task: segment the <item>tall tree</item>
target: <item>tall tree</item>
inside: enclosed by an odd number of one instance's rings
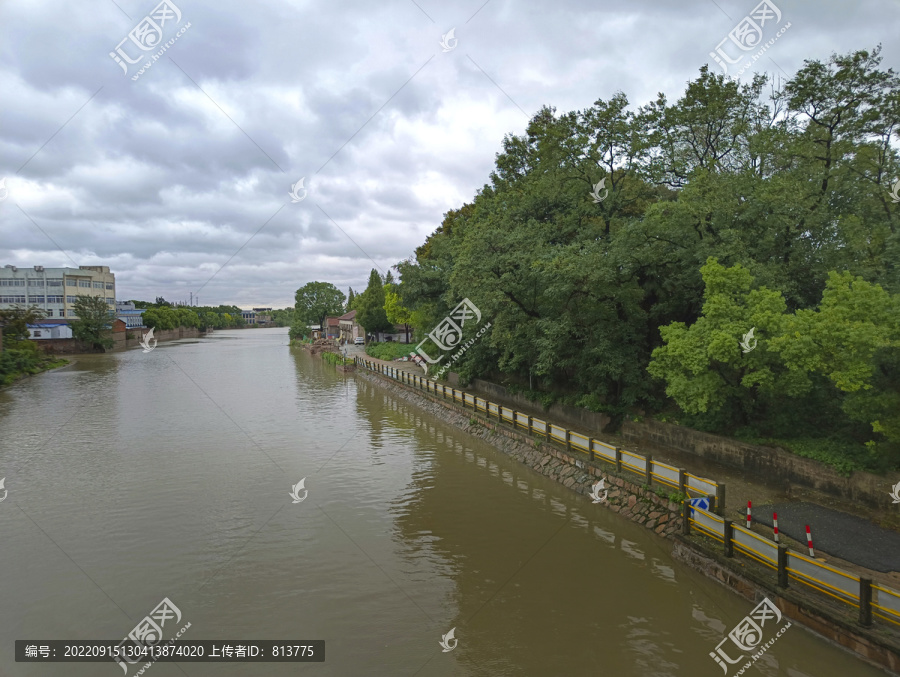
[[[74,308],[77,318],[70,324],[74,338],[98,348],[108,349],[112,347],[111,326],[115,315],[102,297],[87,296],[81,295],[76,298]]]
[[[312,281],[298,289],[295,295],[295,322],[304,322],[308,324],[317,324],[322,327],[327,316],[337,316],[342,315],[346,297],[335,285],[326,282]]]
[[[377,270],[372,268],[367,288],[357,299],[357,313],[356,320],[365,330],[368,335],[389,330],[394,327],[387,317],[385,309],[385,295],[383,281]]]

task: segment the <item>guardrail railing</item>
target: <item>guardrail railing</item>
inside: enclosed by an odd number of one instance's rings
[[[900,592],[872,583],[871,579],[853,575],[817,561],[740,526],[722,516],[725,494],[725,484],[694,475],[680,468],[626,450],[470,394],[394,368],[357,357],[357,364],[381,373],[401,382],[472,408],[498,420],[564,445],[567,450],[585,453],[593,460],[602,461],[614,465],[617,471],[625,470],[644,478],[644,484],[650,486],[654,482],[678,490],[687,497],[708,497],[712,509],[708,511],[684,501],[683,516],[683,532],[688,535],[692,529],[723,544],[726,556],[733,557],[736,552],[776,571],[779,586],[786,588],[792,581],[858,609],[860,625],[870,626],[874,617],[900,626]]]

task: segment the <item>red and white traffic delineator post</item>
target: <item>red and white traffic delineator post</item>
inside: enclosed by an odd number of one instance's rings
[[[774,541],[779,544],[779,536],[778,525],[777,512],[773,513],[774,535]]]
[[[746,522],[746,528],[750,530],[751,524],[751,519],[752,503],[749,499],[747,503]]]
[[[810,529],[809,525],[806,525],[806,533],[810,557],[815,557],[814,552],[813,543],[811,537]]]

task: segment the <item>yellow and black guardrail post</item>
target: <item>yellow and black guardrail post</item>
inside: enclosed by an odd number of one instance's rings
[[[860,577],[859,580],[859,624],[865,627],[870,627],[872,624],[872,579]]]
[[[726,557],[733,557],[733,524],[732,520],[724,519],[724,531],[723,535],[724,549],[724,553]]]
[[[777,554],[778,587],[785,588],[789,587],[789,579],[787,567],[787,558],[788,549],[786,544],[779,544]]]

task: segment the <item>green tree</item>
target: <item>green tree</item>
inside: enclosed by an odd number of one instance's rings
[[[351,287],[350,286],[345,309],[347,313],[355,309],[355,299],[356,297]]]
[[[330,283],[325,282],[313,281],[298,289],[295,296],[296,301],[294,323],[316,324],[323,327],[326,316],[335,316],[342,315],[346,297],[337,287]]]
[[[385,291],[385,299],[384,308],[388,322],[394,325],[400,324],[404,325],[406,336],[406,342],[409,343],[410,339],[410,324],[412,321],[412,312],[401,303],[401,298],[398,293],[391,291]],[[386,290],[389,285],[385,285]]]
[[[357,311],[356,320],[365,330],[368,335],[389,330],[393,328],[387,317],[385,310],[385,300],[384,283],[377,270],[372,269],[367,288],[357,299]]]
[[[80,295],[75,299],[74,308],[77,318],[70,324],[74,338],[90,345],[95,348],[110,349],[113,345],[111,334],[111,326],[115,315],[102,297]]]
[[[37,306],[33,306],[26,308],[15,307],[4,309],[0,309],[0,327],[3,331],[3,338],[4,342],[14,342],[28,339],[30,335],[27,325],[37,323],[45,318],[45,312]]]

